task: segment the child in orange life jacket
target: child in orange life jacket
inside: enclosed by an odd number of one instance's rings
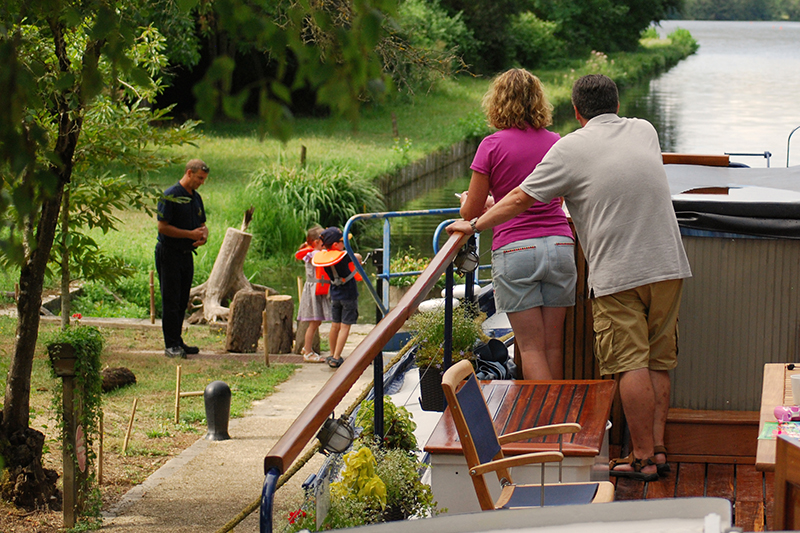
[[[351,325],[356,323],[358,318],[358,292],[357,283],[358,277],[351,259],[344,251],[343,234],[339,228],[329,227],[322,232],[321,239],[326,251],[316,255],[313,261],[314,266],[323,267],[329,279],[330,287],[332,318],[329,340],[331,355],[325,360],[331,368],[338,368],[343,362],[342,353],[349,334]],[[362,257],[355,253],[356,259],[360,262]]]
[[[304,361],[311,363],[320,363],[325,362],[325,358],[313,351],[313,345],[314,337],[322,322],[331,320],[331,304],[327,285],[317,284],[316,268],[312,263],[313,258],[323,247],[321,236],[323,229],[319,224],[308,229],[306,241],[295,254],[296,259],[304,261],[306,277],[299,305],[297,320],[309,322],[305,334],[303,347],[301,351]]]

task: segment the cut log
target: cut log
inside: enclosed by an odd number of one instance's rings
[[[227,330],[226,351],[237,353],[253,353],[257,351],[258,341],[261,336],[262,324],[262,314],[266,304],[263,292],[245,289],[236,293],[231,304]]]
[[[271,288],[252,284],[248,281],[243,272],[243,264],[252,238],[251,234],[232,228],[228,228],[208,280],[190,291],[190,309],[192,313],[188,319],[189,323],[196,324],[228,321],[229,308],[224,305],[231,301],[237,292],[244,289],[262,291],[272,296],[278,292]]]
[[[286,295],[266,296],[266,325],[267,337],[264,344],[267,348],[267,353],[274,354],[284,354],[291,353],[293,340],[293,329],[294,307],[291,296]]]
[[[299,321],[297,324],[297,328],[295,336],[295,347],[293,353],[300,354],[305,342],[305,335],[310,323],[307,321]],[[319,328],[315,333],[312,344],[312,348],[315,353],[320,353],[320,341]]]

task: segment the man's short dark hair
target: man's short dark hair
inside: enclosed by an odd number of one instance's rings
[[[581,77],[574,83],[572,91],[572,102],[579,114],[587,121],[599,115],[607,113],[617,113],[619,102],[618,90],[615,82],[605,75],[595,74]]]

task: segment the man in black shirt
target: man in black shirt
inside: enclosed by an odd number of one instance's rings
[[[155,261],[160,283],[162,302],[162,328],[165,345],[165,355],[169,357],[185,358],[187,354],[195,354],[199,352],[198,347],[186,345],[181,337],[182,325],[189,300],[189,295],[193,279],[193,253],[196,248],[207,243],[208,235],[205,212],[202,200],[197,190],[205,181],[208,176],[209,168],[202,160],[194,159],[186,163],[185,173],[179,182],[167,189],[158,204],[158,240],[155,250]]]

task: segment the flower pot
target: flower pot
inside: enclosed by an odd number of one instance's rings
[[[420,403],[422,410],[427,411],[432,411],[443,412],[445,408],[445,400],[442,385],[441,386],[443,373],[440,368],[431,367],[429,368],[419,368],[419,379],[421,396]]]
[[[47,346],[48,353],[52,363],[54,371],[58,377],[73,377],[76,375],[75,366],[77,355],[72,344],[66,343],[54,343]]]

